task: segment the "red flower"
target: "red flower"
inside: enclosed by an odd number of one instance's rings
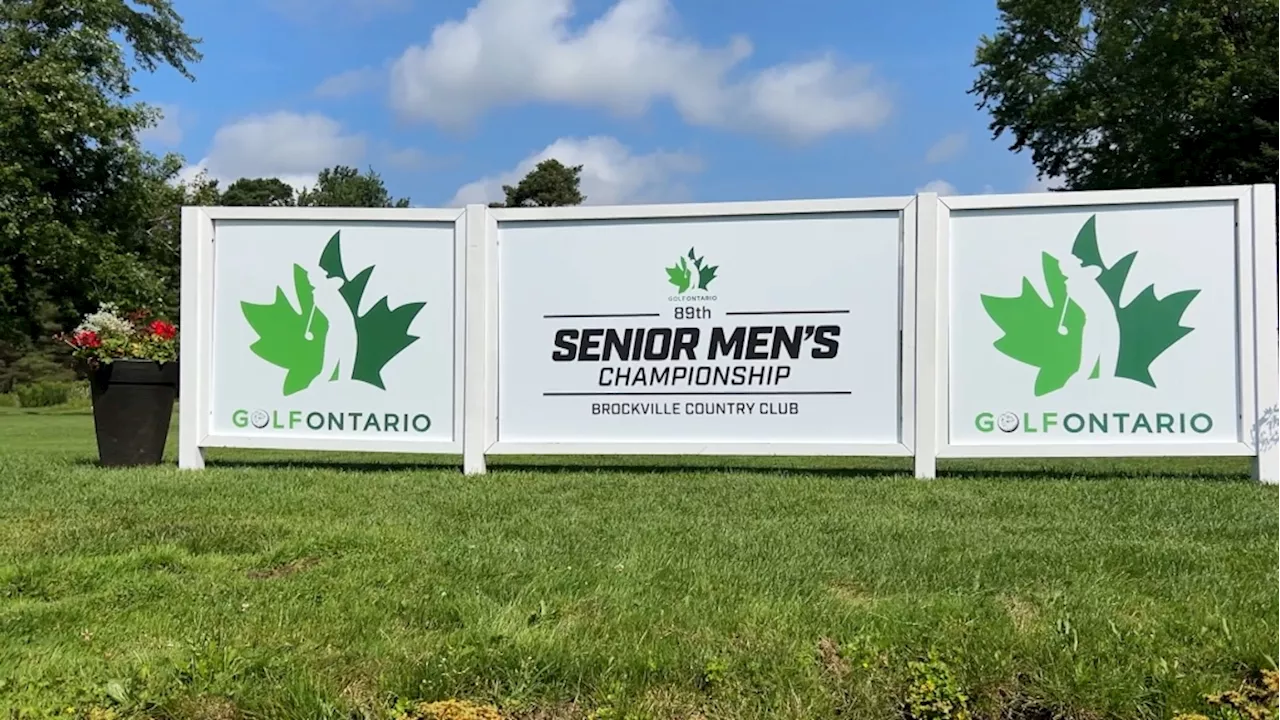
[[[176,328],[171,324],[162,320],[155,320],[149,326],[153,335],[165,340],[173,339],[176,335]]]
[[[101,346],[101,342],[96,332],[88,330],[84,330],[74,334],[73,339],[73,343],[76,347],[85,348],[96,348]]]

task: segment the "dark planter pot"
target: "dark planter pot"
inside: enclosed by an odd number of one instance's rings
[[[100,462],[105,466],[155,465],[161,461],[168,434],[178,383],[178,361],[162,363],[140,360],[117,360],[108,364],[101,364],[90,372],[91,391],[96,435]]]

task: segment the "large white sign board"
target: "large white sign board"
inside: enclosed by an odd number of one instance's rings
[[[1237,442],[1241,441],[1235,204],[1222,202],[1023,210],[978,210],[952,213],[950,237],[950,443],[955,444],[1178,444]]]
[[[208,408],[205,426],[210,445],[423,451],[457,449],[460,441],[460,386],[455,368],[458,361],[457,232],[453,222],[399,222],[308,220],[278,221],[219,219],[213,226]]]
[[[183,208],[180,466],[202,467],[207,447],[462,454],[466,473],[485,472],[487,456],[508,454],[913,455],[917,477],[935,477],[937,458],[1238,456],[1253,458],[1256,478],[1280,482],[1280,357],[1275,186],[938,197],[930,192],[912,197],[616,207],[415,209],[305,208]]]
[[[891,445],[902,442],[900,415],[901,381],[900,329],[902,220],[898,211],[742,217],[649,218],[569,222],[508,222],[499,224],[498,441],[502,443],[663,443],[667,444],[800,443]]]
[[[942,440],[942,456],[1063,455],[1244,455],[1256,453],[1251,437],[1258,379],[1254,359],[1254,246],[1252,204],[1247,189],[1195,195],[1196,191],[1173,191],[1164,197],[1148,192],[1128,197],[1095,193],[1096,205],[1079,196],[1054,197],[1039,207],[1027,196],[1014,197],[1011,206],[1001,206],[1001,200],[950,199],[941,254],[946,260],[945,343],[946,433]]]

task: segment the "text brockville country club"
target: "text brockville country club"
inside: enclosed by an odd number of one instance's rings
[[[769,325],[765,326],[711,327],[707,333],[700,327],[604,328],[564,328],[555,330],[551,360],[558,362],[662,362],[731,360],[751,361],[811,358],[817,360],[830,360],[838,355],[840,327],[835,325],[800,325],[789,327]],[[723,365],[607,366],[600,369],[596,382],[602,387],[688,386],[776,386],[791,376],[792,367],[784,364]]]

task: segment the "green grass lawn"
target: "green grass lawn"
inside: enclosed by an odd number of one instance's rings
[[[950,476],[930,483],[910,479],[902,461],[750,461],[629,459],[600,470],[604,459],[506,459],[485,477],[460,475],[455,459],[345,457],[336,466],[313,454],[219,452],[201,474],[173,469],[108,470],[95,467],[92,422],[86,410],[34,411],[0,408],[0,705],[13,717],[75,716],[97,706],[124,718],[368,718],[393,716],[396,702],[457,698],[496,705],[515,718],[895,718],[912,698],[917,717],[947,717],[931,698],[965,703],[976,718],[1170,718],[1180,712],[1208,712],[1203,695],[1236,687],[1253,672],[1276,667],[1278,490],[1250,482],[1243,460],[1204,460],[944,465]]]

